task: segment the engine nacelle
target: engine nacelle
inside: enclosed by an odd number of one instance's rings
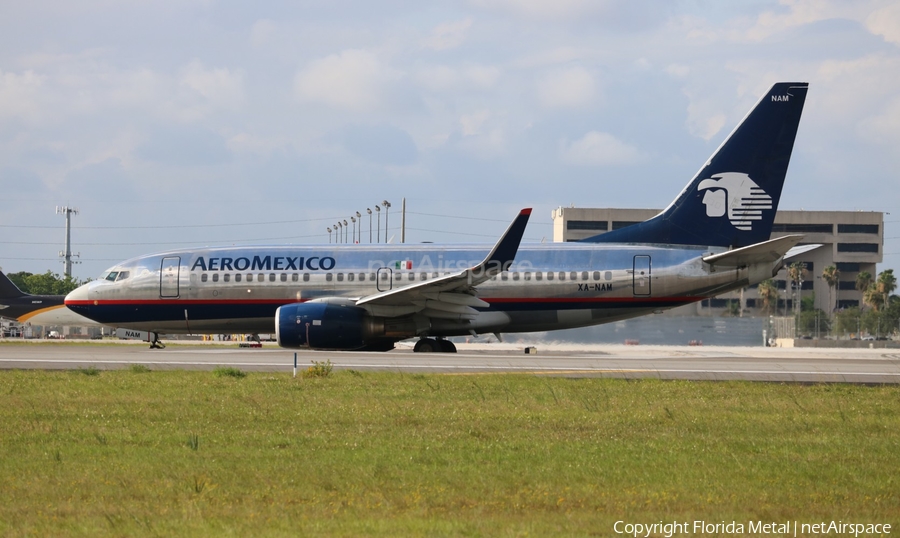
[[[372,320],[362,308],[324,303],[296,303],[279,307],[276,312],[275,323],[277,343],[282,347],[291,349],[304,348],[342,350],[353,350],[365,348],[371,341],[373,336]]]

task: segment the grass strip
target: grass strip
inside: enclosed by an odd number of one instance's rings
[[[516,375],[414,375],[344,371],[304,379],[278,374],[131,370],[114,371],[0,371],[0,534],[7,536],[48,535],[180,535],[487,536],[606,536],[615,521],[847,520],[900,523],[900,388],[894,386],[822,385],[551,378]]]

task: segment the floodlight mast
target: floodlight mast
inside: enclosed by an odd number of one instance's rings
[[[391,207],[391,203],[387,200],[383,200],[382,204],[385,208],[385,243],[388,243],[389,226],[388,222],[389,218],[389,208]]]
[[[380,216],[381,208],[377,203],[375,206],[375,210],[377,214],[377,225],[376,242],[380,243]]]

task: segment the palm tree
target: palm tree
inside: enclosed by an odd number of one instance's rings
[[[835,265],[830,265],[824,268],[822,275],[823,278],[829,286],[829,299],[831,303],[831,311],[833,312],[837,307],[837,302],[833,296],[838,285],[839,284],[840,272]]]
[[[757,287],[757,291],[759,298],[762,303],[762,307],[766,314],[769,314],[773,306],[777,305],[778,295],[778,290],[774,280],[772,279],[768,279],[761,282]]]
[[[862,307],[863,304],[866,303],[865,299],[865,295],[872,281],[871,273],[864,271],[858,273],[855,286],[857,290],[861,293],[863,300],[860,305]]]
[[[893,274],[893,269],[887,269],[878,274],[877,285],[877,291],[883,295],[883,300],[882,304],[886,307],[890,305],[889,296],[897,288],[897,281]]]
[[[796,285],[798,299],[794,301],[793,308],[794,306],[795,314],[799,311],[799,304],[802,299],[802,291],[801,289],[803,278],[806,272],[806,264],[803,262],[793,262],[788,268],[788,277]]]
[[[873,283],[863,292],[863,302],[873,308],[873,310],[879,311],[882,305],[883,295],[880,291],[875,283]]]

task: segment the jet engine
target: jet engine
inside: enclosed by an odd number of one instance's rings
[[[276,338],[279,346],[290,349],[305,348],[339,350],[385,350],[393,348],[393,342],[397,339],[385,339],[383,323],[367,314],[366,310],[355,306],[315,302],[287,304],[278,308],[275,315]]]

